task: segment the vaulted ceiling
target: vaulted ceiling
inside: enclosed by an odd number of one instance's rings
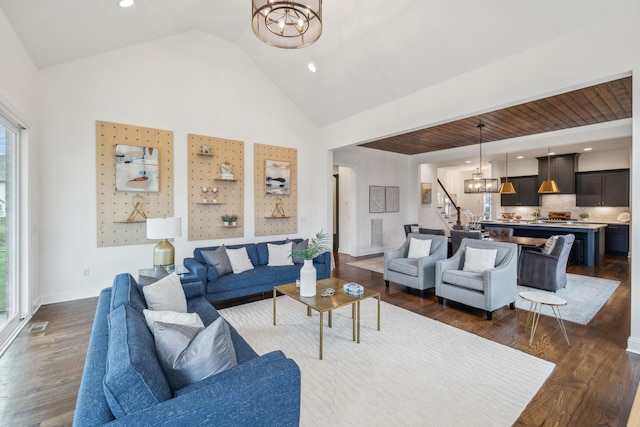
[[[45,68],[187,31],[202,31],[235,44],[286,94],[317,127],[326,126],[522,52],[578,32],[624,12],[634,0],[587,2],[583,0],[538,0],[534,2],[516,2],[512,0],[366,0],[325,0],[323,7],[324,32],[317,43],[304,49],[288,50],[271,47],[259,41],[250,28],[251,2],[246,0],[137,0],[132,8],[119,8],[116,0],[0,0],[0,6],[38,68]],[[476,118],[470,118],[468,132],[464,122],[453,132],[457,143],[467,143],[474,139]],[[319,70],[314,75],[306,69],[311,60]],[[487,120],[506,122],[505,117],[496,113],[496,117],[487,116]],[[515,115],[537,115],[536,111],[528,110]],[[432,132],[445,134],[446,128],[437,128]],[[411,153],[417,149],[403,148]],[[540,102],[530,107],[540,108]],[[447,139],[438,139],[440,145]]]

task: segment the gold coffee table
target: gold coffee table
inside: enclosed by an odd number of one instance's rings
[[[273,324],[276,325],[276,305],[278,292],[288,296],[302,303],[307,306],[307,315],[311,316],[311,309],[318,311],[320,315],[319,328],[319,359],[322,360],[323,356],[323,323],[324,313],[328,311],[328,326],[332,328],[332,310],[349,305],[352,305],[352,315],[353,341],[360,342],[360,301],[369,298],[377,298],[378,302],[377,315],[377,330],[380,331],[380,293],[364,288],[364,294],[360,296],[354,296],[344,293],[343,285],[348,282],[335,278],[330,278],[317,281],[317,292],[315,297],[301,297],[296,283],[275,286],[273,290]],[[328,288],[332,288],[336,290],[335,295],[322,298],[321,294]]]

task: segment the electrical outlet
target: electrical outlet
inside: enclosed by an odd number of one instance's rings
[[[89,268],[85,268],[84,270],[83,268],[82,276],[85,277],[89,277],[90,275],[90,270]]]

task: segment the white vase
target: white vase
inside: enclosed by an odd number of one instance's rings
[[[316,295],[316,284],[317,276],[315,267],[313,265],[313,260],[304,260],[304,264],[300,271],[300,278],[301,282],[300,287],[300,297],[312,297]]]

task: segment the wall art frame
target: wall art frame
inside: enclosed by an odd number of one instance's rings
[[[291,165],[289,161],[271,160],[265,160],[265,194],[274,195],[290,195],[291,169]]]
[[[431,204],[432,202],[432,184],[427,182],[423,182],[421,183],[420,192],[420,196],[421,204]]]
[[[369,213],[385,213],[385,186],[379,186],[369,185]]]
[[[399,197],[400,188],[397,186],[386,186],[385,189],[385,212],[392,213],[399,212],[400,208]]]

